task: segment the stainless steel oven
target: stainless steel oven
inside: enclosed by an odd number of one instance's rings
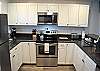
[[[40,12],[36,13],[38,14],[38,24],[57,24],[58,22],[58,18],[57,20],[58,17],[58,13],[52,13],[51,15],[49,14],[48,16],[48,12]]]
[[[48,51],[45,51],[46,46],[45,45],[45,43],[38,43],[35,45],[37,45],[36,48],[37,52],[36,50],[36,58],[37,56],[36,61],[36,65],[39,66],[57,66],[58,62],[57,64],[58,60],[58,44],[56,43],[46,43],[47,44],[49,44]]]

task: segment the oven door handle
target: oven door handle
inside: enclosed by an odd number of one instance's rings
[[[58,45],[57,44],[57,43],[53,43],[48,46]]]
[[[44,45],[44,43],[36,43],[36,45]]]

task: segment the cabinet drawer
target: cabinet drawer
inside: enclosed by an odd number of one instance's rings
[[[19,44],[15,46],[15,47],[10,50],[10,53],[14,53],[19,51],[20,49],[21,42],[20,44],[19,42]]]

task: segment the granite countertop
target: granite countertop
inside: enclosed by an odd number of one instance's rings
[[[9,50],[10,50],[20,43],[21,42],[35,42],[37,41],[33,41],[32,38],[32,34],[17,34],[16,37],[17,35],[16,40],[9,40]]]

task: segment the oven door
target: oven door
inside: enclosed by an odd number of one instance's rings
[[[45,51],[45,44],[43,43],[37,43],[36,49],[37,51],[36,56],[39,57],[58,57],[58,47],[57,43],[49,43],[49,53],[45,53],[44,49]]]

